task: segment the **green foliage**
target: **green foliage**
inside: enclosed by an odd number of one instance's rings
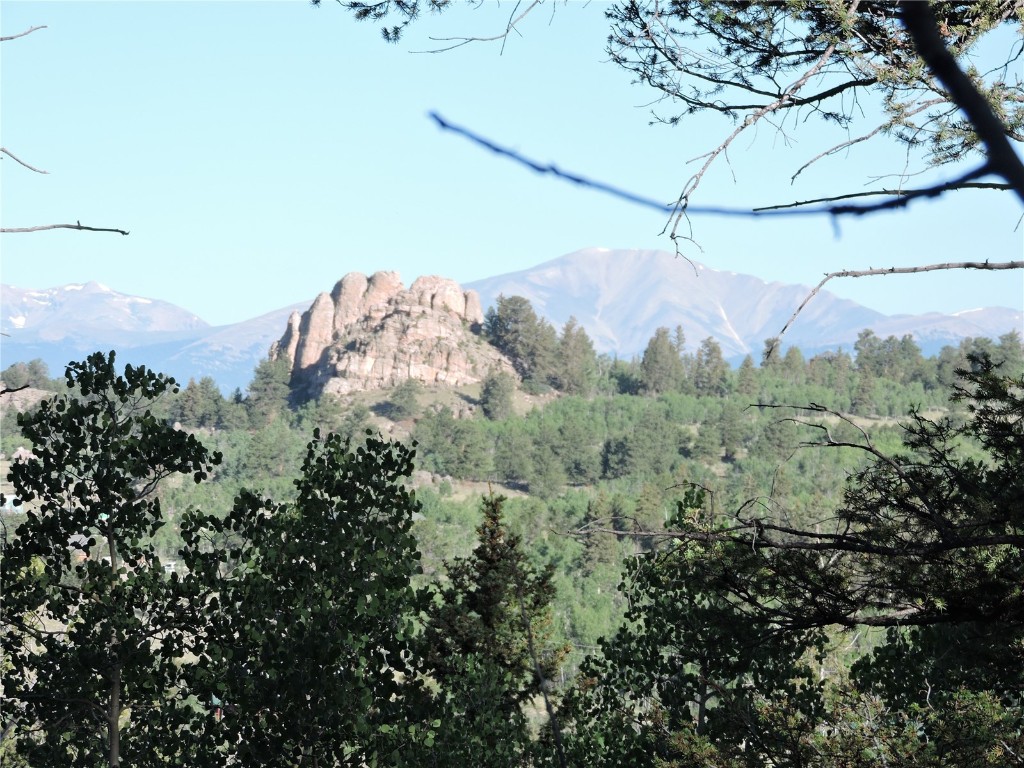
[[[681,387],[685,374],[682,358],[682,345],[673,342],[670,337],[668,328],[659,327],[644,351],[640,365],[640,384],[642,391],[651,394],[657,394],[677,390]]]
[[[724,396],[730,389],[730,370],[722,355],[721,347],[714,339],[709,337],[702,341],[696,355],[693,374],[693,387],[699,395],[712,396]],[[800,362],[802,368],[802,358]]]
[[[802,662],[805,653],[821,641],[816,632],[795,633],[784,637],[773,634],[767,625],[744,616],[742,608],[713,586],[720,574],[749,571],[750,550],[684,542],[629,560],[623,589],[631,598],[626,624],[602,646],[602,655],[584,662],[579,686],[568,698],[565,713],[570,720],[570,752],[594,765],[687,765],[715,754],[715,764],[760,765],[788,754],[794,730],[807,730],[807,722],[820,704],[812,670]],[[692,491],[680,501],[674,523],[707,516],[703,491]],[[772,720],[784,708],[793,722],[793,729],[774,731]]]
[[[26,387],[30,387],[54,391],[59,391],[61,382],[50,378],[48,366],[40,359],[36,358],[27,363],[19,362],[10,365],[0,373],[0,379],[4,388],[12,390]]]
[[[205,428],[209,429],[222,426],[225,412],[229,406],[224,400],[214,380],[210,377],[202,377],[198,383],[193,378],[177,396],[171,410],[171,418],[190,428]]]
[[[66,382],[80,393],[44,401],[34,413],[19,416],[18,423],[34,449],[32,459],[12,465],[9,479],[27,517],[3,549],[2,592],[3,657],[11,665],[4,682],[4,699],[25,727],[17,735],[19,750],[33,766],[112,765],[187,761],[204,721],[187,697],[187,667],[180,658],[198,647],[203,616],[182,608],[195,596],[196,582],[166,577],[152,538],[167,521],[155,492],[161,482],[178,474],[200,483],[220,460],[191,435],[172,428],[152,415],[152,403],[176,389],[173,380],[130,365],[119,376],[113,356],[98,353],[67,367]]]
[[[670,522],[670,544],[630,561],[623,589],[631,598],[626,624],[603,647],[603,654],[584,663],[579,687],[566,699],[570,748],[579,761],[597,765],[858,765],[862,764],[993,765],[1014,755],[1024,733],[1024,630],[1021,625],[1024,575],[1024,380],[999,376],[989,361],[975,357],[952,397],[967,404],[969,420],[932,422],[915,414],[904,430],[905,454],[887,455],[854,431],[827,437],[824,447],[853,446],[874,460],[853,476],[833,526],[799,528],[771,505],[747,505],[723,520],[710,514],[703,490],[689,493]],[[849,668],[850,677],[831,683],[822,672],[834,628],[888,627],[888,634]],[[971,736],[963,739],[955,728],[970,726]]]
[[[411,581],[418,570],[418,554],[410,526],[419,506],[403,481],[412,473],[412,450],[372,437],[355,450],[341,436],[316,434],[307,448],[294,502],[282,505],[250,493],[241,494],[227,518],[192,514],[185,529],[187,567],[219,586],[208,604],[194,608],[213,613],[202,669],[194,688],[207,700],[215,697],[225,705],[217,736],[223,749],[244,765],[361,764],[384,761],[413,736],[406,730],[408,689],[402,680],[411,674],[409,646],[416,603]],[[221,577],[224,552],[204,550],[200,543],[211,534],[228,534],[239,543],[231,550],[232,562],[226,577]]]
[[[290,393],[289,383],[291,372],[288,357],[282,356],[274,360],[266,358],[258,364],[248,390],[248,395],[245,402],[250,424],[255,427],[265,426],[276,419],[284,417],[288,412]]]
[[[426,458],[425,465],[434,472],[460,478],[480,479],[487,476],[491,467],[490,456],[480,422],[456,418],[449,407],[443,408],[428,412],[418,422],[414,431],[414,439],[423,447]]]
[[[395,420],[405,420],[413,418],[419,411],[418,397],[422,392],[422,386],[420,382],[410,378],[402,381],[395,387],[388,399],[388,416]]]
[[[656,396],[561,396],[517,419],[456,418],[449,410],[429,410],[414,425],[425,468],[460,478],[501,480],[531,495],[498,502],[498,527],[525,573],[544,579],[549,597],[535,630],[542,662],[568,642],[592,650],[604,636],[603,654],[570,653],[540,675],[553,702],[569,691],[558,720],[572,764],[717,766],[910,764],[999,765],[1021,739],[1020,627],[1007,621],[1019,600],[1020,386],[1002,377],[1021,341],[1011,333],[997,344],[973,340],[945,354],[968,369],[953,414],[935,424],[915,415],[903,429],[780,404],[814,402],[847,411],[861,379],[869,382],[874,413],[894,415],[939,405],[937,360],[892,379],[855,372],[849,355],[828,352],[806,361],[794,351],[736,374],[736,395],[699,385],[715,350],[679,359],[683,378],[675,390]],[[210,459],[202,485],[170,473],[146,498],[159,494],[160,524],[143,529],[136,542],[153,564],[153,578],[129,571],[135,591],[120,599],[126,625],[164,626],[170,648],[142,687],[124,676],[121,752],[139,747],[176,764],[291,764],[330,760],[387,764],[547,764],[554,761],[552,721],[537,742],[538,689],[527,665],[514,674],[486,654],[523,648],[507,638],[524,627],[505,603],[502,645],[469,653],[447,652],[447,671],[426,670],[429,642],[411,633],[409,619],[444,616],[452,636],[485,637],[493,630],[468,606],[486,546],[472,550],[477,513],[456,482],[443,493],[425,489],[397,522],[402,489],[410,455],[365,433],[368,411],[324,400],[238,430],[220,422],[202,428]],[[31,735],[43,720],[24,700],[11,738],[40,765],[86,762],[82,739],[64,723],[65,742]],[[56,581],[37,559],[9,572],[11,546],[26,546],[19,531],[4,553],[4,590],[51,588],[66,600],[82,582],[73,561]],[[124,409],[162,435],[183,401],[167,392]],[[4,650],[20,647],[37,664],[43,649],[4,607]],[[639,375],[641,364],[603,360],[604,393]],[[47,439],[93,444],[73,420],[50,427]],[[343,434],[306,445],[300,430],[331,426]],[[387,680],[373,639],[401,656]],[[63,649],[45,685],[81,662]],[[417,602],[409,588],[439,577],[430,603]],[[1006,362],[1000,371],[967,353],[986,347]],[[47,482],[78,492],[57,462]],[[835,628],[875,626],[883,629],[848,639]],[[863,550],[834,549],[841,529]],[[73,621],[68,647],[92,636]],[[177,575],[155,573],[167,558],[178,559]],[[948,547],[937,561],[924,557],[922,547]],[[97,432],[97,447],[128,436]],[[823,448],[798,448],[816,435],[827,438]],[[915,359],[914,351],[896,343],[891,354]],[[843,497],[840,482],[852,471],[856,482]],[[972,738],[952,739],[956,728],[971,728]],[[220,702],[221,720],[207,708],[213,697]],[[243,409],[240,395],[219,403]],[[699,482],[707,494],[682,493]],[[198,442],[180,430],[174,440]],[[160,659],[162,641],[147,650]],[[106,739],[101,721],[92,739]]]
[[[495,307],[489,308],[485,314],[484,331],[490,343],[510,359],[517,372],[527,385],[542,386],[550,382],[554,374],[558,349],[557,335],[553,327],[546,321],[538,317],[527,299],[520,296],[504,297],[498,296]]]
[[[555,679],[567,649],[551,642],[551,605],[554,598],[553,567],[537,570],[527,560],[520,537],[509,532],[502,519],[504,498],[491,496],[483,500],[484,520],[477,529],[478,545],[470,556],[446,563],[447,582],[434,586],[432,600],[428,603],[420,648],[429,675],[439,685],[436,700],[450,724],[458,723],[461,731],[454,754],[473,754],[480,765],[517,765],[529,748],[530,739],[524,707]]]
[[[570,317],[564,326],[558,345],[557,356],[552,383],[561,392],[574,395],[589,395],[595,386],[597,370],[597,359],[593,344],[586,332],[577,322],[575,317]]]
[[[480,402],[481,408],[488,419],[495,420],[504,420],[513,415],[513,397],[515,390],[515,383],[513,377],[503,371],[491,370],[483,381]]]

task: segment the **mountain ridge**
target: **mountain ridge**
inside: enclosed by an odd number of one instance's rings
[[[461,287],[478,292],[483,307],[492,306],[499,293],[528,297],[538,314],[559,328],[573,314],[602,352],[628,358],[641,353],[656,327],[682,325],[691,351],[708,335],[719,341],[727,358],[735,362],[747,354],[758,357],[765,339],[775,336],[812,289],[690,263],[665,251],[588,248],[545,261],[535,267],[466,283]],[[48,363],[52,375],[59,375],[66,363],[98,349],[119,348],[122,360],[145,364],[174,376],[183,382],[209,374],[226,391],[247,386],[253,369],[285,331],[290,314],[310,309],[312,299],[231,324],[213,327],[194,314],[163,300],[125,295],[98,283],[77,283],[38,291],[2,285],[3,366],[39,357]],[[795,345],[808,354],[839,347],[850,349],[859,331],[870,326],[880,336],[912,334],[928,355],[967,336],[995,337],[1024,326],[1024,312],[1006,307],[969,308],[952,313],[886,315],[824,291],[808,304],[784,339],[784,346]]]

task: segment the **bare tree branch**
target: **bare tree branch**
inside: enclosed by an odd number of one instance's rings
[[[49,172],[45,170],[39,169],[25,162],[17,157],[4,147],[0,147],[0,153],[5,154],[26,168],[37,173],[47,175]]]
[[[895,118],[882,124],[866,134],[840,143],[820,153],[803,164],[791,177],[791,184],[805,170],[817,161],[841,151],[854,145],[868,140],[880,133],[893,127],[896,123]],[[900,115],[901,120],[915,115],[933,106],[943,103],[946,99],[936,98],[920,103],[915,109],[907,111]]]
[[[872,268],[864,270],[845,270],[827,274],[812,290],[791,316],[775,339],[775,343],[766,351],[765,358],[770,357],[778,347],[783,336],[791,326],[799,314],[818,293],[827,282],[836,278],[919,273],[942,270],[962,269],[995,270],[1024,269],[1024,261],[994,262],[986,261],[982,262],[956,262],[906,267]]]
[[[58,229],[66,229],[101,232],[111,232],[118,233],[125,236],[129,235],[129,231],[113,228],[104,228],[85,226],[77,222],[74,224],[61,224],[43,225],[31,227],[17,228],[4,228],[0,229],[0,233],[23,233],[40,231]]]
[[[946,191],[953,191],[963,189],[990,189],[1008,191],[1014,189],[1009,184],[990,182],[951,182],[946,184],[928,188],[910,190],[892,189],[885,189],[854,193],[783,204],[753,208],[751,212],[756,213],[795,208],[812,204],[832,202],[849,199],[882,195],[913,198],[932,195]]]
[[[664,213],[688,215],[692,214],[735,217],[846,215],[862,215],[873,211],[906,206],[911,200],[921,197],[935,197],[947,191],[963,188],[1010,189],[1009,185],[974,183],[970,180],[988,174],[988,166],[984,165],[952,181],[924,189],[895,191],[896,199],[869,206],[844,205],[813,208],[797,208],[815,201],[753,209],[687,205],[683,211],[679,211],[678,204],[670,205],[579,174],[564,171],[553,164],[540,162],[525,156],[513,149],[498,144],[466,128],[453,124],[436,112],[430,112],[428,116],[442,129],[459,135],[497,154],[508,158],[540,174],[548,174],[572,183],[607,193],[626,201]],[[860,196],[853,194],[834,198],[822,198],[821,202]],[[681,235],[675,236],[682,239],[688,239]],[[864,195],[883,193],[859,193]]]
[[[0,42],[4,42],[16,39],[30,34],[36,31],[47,28],[46,24],[45,25],[31,27],[25,31],[14,35],[0,37]]]
[[[413,51],[413,53],[423,53],[434,54],[446,52],[474,42],[485,42],[502,41],[501,53],[503,53],[505,41],[513,31],[518,32],[516,25],[536,7],[542,4],[544,0],[533,0],[527,8],[516,17],[515,13],[521,3],[517,2],[509,21],[504,32],[496,35],[485,37],[465,37],[429,38],[437,42],[449,42],[454,43],[446,47],[420,51]]]

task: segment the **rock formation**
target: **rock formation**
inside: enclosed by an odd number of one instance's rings
[[[415,379],[429,385],[461,386],[481,381],[493,367],[512,373],[511,363],[480,336],[483,313],[477,293],[463,290],[456,282],[436,276],[420,277],[406,290],[396,272],[377,272],[368,279],[360,273],[350,273],[337,283],[330,295],[322,292],[304,314],[292,313],[283,337],[270,348],[271,360],[285,355],[291,362],[291,384],[301,395],[316,396],[323,392],[338,394],[392,387],[404,379]]]

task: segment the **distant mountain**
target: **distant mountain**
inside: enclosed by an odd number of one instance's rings
[[[500,294],[525,296],[539,313],[560,328],[571,315],[587,330],[598,350],[626,357],[641,353],[657,327],[682,325],[690,350],[710,335],[720,343],[726,357],[735,360],[749,353],[756,357],[763,349],[763,340],[775,336],[812,289],[805,286],[764,281],[749,275],[715,270],[663,251],[590,249],[575,252],[528,269],[466,284],[480,294],[482,306],[492,306]],[[1006,308],[975,309],[953,315],[932,314],[887,316],[822,290],[804,309],[784,339],[785,346],[794,345],[809,353],[852,345],[863,328],[871,328],[880,336],[912,334],[928,354],[968,336],[996,337],[1024,325],[1024,313]]]
[[[0,342],[2,368],[14,362],[40,358],[48,364],[52,376],[59,377],[66,363],[96,351],[118,350],[121,361],[146,365],[174,376],[184,383],[191,377],[213,376],[225,391],[248,385],[257,362],[266,356],[271,343],[279,337],[292,310],[305,309],[305,304],[290,306],[238,324],[214,327],[188,311],[164,301],[123,294],[96,282],[39,290],[28,290],[6,285],[0,286],[0,328],[6,335]]]
[[[131,344],[146,335],[158,334],[187,335],[210,327],[202,319],[168,302],[123,294],[96,282],[73,284],[43,290],[28,290],[6,285],[0,286],[0,302],[3,314],[0,325],[4,333],[18,336],[19,340],[44,342],[89,343],[98,336]]]
[[[765,339],[776,335],[811,289],[689,263],[663,251],[592,249],[572,253],[523,271],[496,276],[463,286],[478,291],[483,308],[492,306],[499,294],[525,296],[539,313],[559,328],[573,314],[602,351],[626,358],[641,353],[657,327],[682,325],[691,350],[709,335],[719,341],[727,358],[737,361],[747,354],[759,355]],[[185,382],[191,377],[213,376],[225,392],[248,386],[254,368],[286,330],[291,312],[308,310],[313,301],[296,304],[236,324],[213,327],[195,315],[168,302],[123,294],[95,282],[38,290],[0,286],[0,356],[0,367],[41,357],[56,377],[67,362],[97,350],[118,349],[121,361],[147,365]],[[927,355],[971,335],[995,338],[1011,330],[1024,328],[1024,314],[1016,309],[979,307],[950,315],[936,314],[887,316],[823,291],[806,307],[784,340],[810,354],[838,347],[850,348],[861,330],[869,326],[880,336],[913,334]]]

